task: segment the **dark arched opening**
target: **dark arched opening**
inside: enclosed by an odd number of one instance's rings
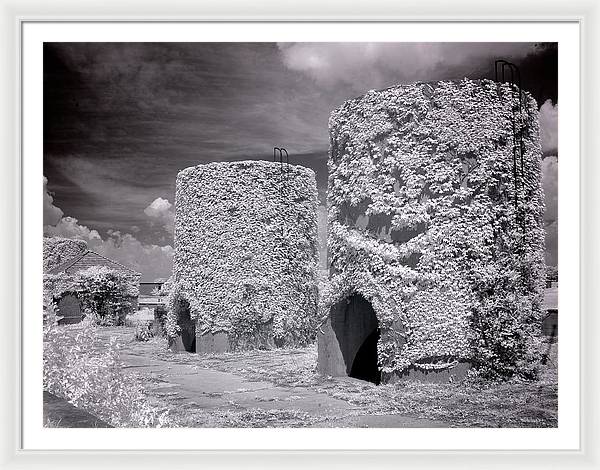
[[[336,336],[344,361],[348,376],[379,384],[381,380],[381,374],[378,367],[377,344],[380,334],[378,320],[370,302],[357,293],[344,300],[332,307],[331,318],[331,324]]]
[[[185,351],[195,353],[196,351],[196,322],[191,318],[189,304],[186,300],[180,299],[178,307],[178,325],[180,328],[181,340]]]

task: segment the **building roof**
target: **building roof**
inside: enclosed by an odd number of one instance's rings
[[[122,272],[129,274],[141,275],[141,274],[117,262],[90,250],[84,251],[84,253],[61,264],[48,271],[49,274],[68,273],[74,273],[88,268],[94,266],[103,266]]]
[[[558,287],[551,287],[545,289],[544,300],[543,306],[545,310],[558,310]]]

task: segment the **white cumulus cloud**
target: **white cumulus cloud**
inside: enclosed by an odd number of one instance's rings
[[[149,216],[153,217],[157,217],[163,214],[170,212],[172,205],[168,200],[158,197],[147,207],[144,209],[144,213],[145,213]]]
[[[91,241],[102,240],[99,234],[96,230],[90,229],[86,226],[79,224],[78,219],[72,217],[66,216],[61,218],[55,225],[47,224],[44,227],[44,234],[47,236],[86,240],[89,246]]]
[[[47,187],[48,179],[43,175],[43,221],[44,225],[51,224],[56,224],[61,218],[64,215],[62,210],[55,206],[53,197],[48,190]]]
[[[78,219],[63,215],[63,211],[53,206],[57,210],[49,213],[52,217],[46,217],[48,197],[53,203],[51,195],[46,190],[47,181],[44,177],[44,235],[85,240],[89,249],[120,263],[141,273],[143,280],[153,280],[159,278],[166,278],[171,275],[174,250],[171,245],[160,246],[153,244],[144,244],[133,235],[128,233],[124,234],[117,230],[108,230],[108,235],[104,240],[97,231],[79,223]],[[154,209],[161,213],[168,212],[171,204],[167,201],[155,203]]]
[[[123,234],[114,230],[110,236],[100,242],[91,244],[89,248],[109,258],[119,262],[141,273],[143,279],[152,280],[162,277],[169,277],[172,270],[172,262],[174,251],[171,245],[161,246],[150,244],[144,244],[131,234]]]
[[[545,209],[544,220],[548,222],[556,221],[558,216],[557,210],[558,202],[558,157],[554,156],[550,156],[543,159],[542,164],[542,180],[545,196]]]
[[[148,206],[144,209],[144,213],[149,217],[156,220],[162,224],[166,231],[172,235],[174,232],[174,212],[172,209],[173,205],[166,199],[158,197]]]

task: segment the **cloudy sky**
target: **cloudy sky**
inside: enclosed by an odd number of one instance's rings
[[[547,262],[556,264],[557,139],[557,49],[551,45],[518,43],[346,43],[330,44],[308,43],[44,43],[44,233],[86,240],[91,249],[138,269],[146,280],[169,276],[173,251],[173,208],[176,173],[183,168],[205,162],[250,159],[271,159],[273,146],[286,146],[292,162],[309,166],[316,171],[320,195],[324,202],[328,142],[327,123],[330,112],[346,99],[358,96],[369,90],[414,81],[468,78],[493,78],[493,61],[502,57],[520,65],[524,88],[532,93],[540,106],[544,156],[544,186],[546,190]]]

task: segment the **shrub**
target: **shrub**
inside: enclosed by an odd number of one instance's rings
[[[167,319],[167,310],[166,306],[162,305],[157,305],[154,309],[154,313],[153,332],[155,336],[165,336],[166,332],[165,323]]]
[[[125,320],[125,326],[132,327],[136,327],[138,324],[146,322],[152,322],[154,318],[154,314],[152,310],[146,307],[145,307],[128,314]]]
[[[77,272],[74,277],[74,285],[83,310],[95,323],[102,325],[123,325],[126,315],[133,311],[133,300],[137,293],[134,282],[129,275],[101,266],[93,266],[87,269]]]
[[[149,404],[141,386],[135,377],[124,372],[119,357],[118,345],[114,338],[101,348],[95,349],[93,345],[99,341],[93,323],[86,319],[81,324],[65,327],[58,327],[54,305],[49,301],[44,316],[43,385],[44,389],[71,402],[75,406],[83,408],[114,426],[125,427],[161,427],[168,423],[167,413],[161,413]]]
[[[533,304],[532,300],[542,300],[523,295],[515,286],[516,282],[512,278],[522,279],[527,273],[510,272],[506,267],[498,269],[499,262],[490,264],[478,272],[479,276],[474,282],[475,287],[480,296],[472,311],[472,331],[473,361],[477,371],[481,377],[489,379],[509,378],[515,376],[527,379],[534,379],[538,376],[542,342],[543,338],[540,333],[541,314],[539,305]],[[524,281],[535,282],[529,276]]]
[[[154,333],[152,327],[152,322],[147,321],[143,321],[138,323],[135,327],[134,339],[137,341],[142,341],[144,342],[149,340],[154,337]]]
[[[171,276],[164,282],[159,290],[159,296],[168,296],[172,288],[173,282],[173,277]]]

